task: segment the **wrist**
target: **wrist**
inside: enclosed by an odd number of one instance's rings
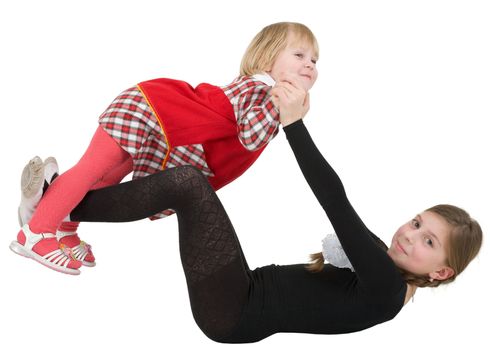
[[[282,118],[280,118],[280,121],[283,126],[287,126],[299,120],[302,120],[302,117],[294,116],[286,116],[282,115],[281,114]]]
[[[286,131],[294,129],[299,126],[302,125],[303,125],[303,120],[301,119],[293,121],[292,122],[286,125],[285,124],[281,124],[283,125],[283,130]]]

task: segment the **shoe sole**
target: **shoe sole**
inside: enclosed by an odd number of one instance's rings
[[[40,157],[36,156],[29,161],[24,168],[22,172],[21,179],[21,188],[22,196],[28,199],[34,196],[39,190],[43,186],[44,180],[44,164]],[[21,227],[25,224],[22,219],[20,212],[20,206],[18,209],[18,222]]]
[[[45,168],[51,164],[53,164],[56,170],[55,173],[59,172],[58,171],[58,165],[56,159],[53,157],[47,157],[43,163],[40,157],[36,156],[28,162],[28,163],[24,168],[21,177],[21,187],[22,195],[26,198],[30,198],[39,192],[40,188],[44,185],[45,180],[44,175]],[[19,205],[18,212],[18,221],[21,228],[27,222],[23,222]]]
[[[41,256],[31,250],[25,248],[23,245],[16,241],[12,241],[9,247],[13,252],[24,257],[32,259],[37,262],[49,268],[62,273],[73,275],[79,275],[80,271],[77,269],[72,269],[60,266],[53,263],[45,259]]]
[[[30,198],[35,195],[44,184],[44,163],[40,158],[36,156],[28,162],[28,163],[24,168],[21,177],[21,187],[22,195],[26,198]]]

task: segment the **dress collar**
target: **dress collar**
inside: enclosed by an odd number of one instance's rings
[[[255,74],[251,77],[262,82],[268,85],[269,86],[274,86],[276,82],[275,81],[270,75],[264,72],[265,73],[261,73]]]

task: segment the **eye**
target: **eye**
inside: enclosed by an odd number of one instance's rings
[[[417,219],[413,219],[412,222],[412,226],[417,229],[420,228],[420,224],[418,220]]]
[[[426,244],[427,244],[432,247],[433,246],[433,242],[432,239],[427,237],[425,240]]]
[[[317,59],[312,59],[311,62],[316,65],[317,61]]]
[[[304,56],[304,54],[302,53],[295,53],[294,55],[297,57],[302,59]]]

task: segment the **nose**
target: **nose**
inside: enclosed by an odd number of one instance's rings
[[[410,244],[414,243],[413,242],[413,238],[411,234],[410,233],[406,233],[404,236],[405,241]]]
[[[313,63],[310,61],[308,59],[305,63],[305,67],[311,69],[313,69]]]

